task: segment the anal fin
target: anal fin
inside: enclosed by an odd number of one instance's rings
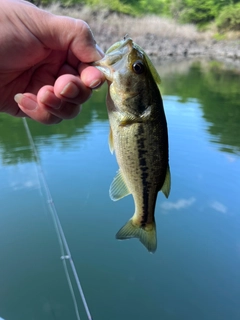
[[[170,193],[171,185],[171,177],[169,165],[168,165],[167,169],[164,183],[161,190],[164,194],[166,197],[167,199]]]
[[[114,201],[116,201],[130,194],[130,193],[123,179],[120,169],[119,169],[116,176],[115,177],[111,184],[109,192],[110,198]]]

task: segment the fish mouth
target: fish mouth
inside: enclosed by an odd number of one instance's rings
[[[122,67],[123,63],[124,56],[127,57],[127,54],[131,51],[133,47],[133,43],[132,39],[128,37],[124,37],[124,39],[112,45],[107,51],[105,56],[100,60],[99,60],[92,63],[90,64],[95,67],[101,71],[109,81],[113,81],[113,73],[117,70],[118,70]]]

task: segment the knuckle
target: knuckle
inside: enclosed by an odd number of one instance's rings
[[[48,112],[45,116],[39,119],[35,119],[39,122],[47,125],[51,125],[60,123],[63,119],[62,119],[59,117],[55,115]]]
[[[96,43],[89,25],[88,24],[88,23],[82,20],[76,20],[76,28],[80,31],[81,35],[84,39],[86,39],[90,42],[95,44]]]
[[[73,103],[66,103],[65,105],[64,103],[64,107],[65,108],[61,109],[61,115],[60,113],[61,118],[62,118],[67,120],[72,119],[78,115],[80,111],[81,107],[81,105],[77,105]]]

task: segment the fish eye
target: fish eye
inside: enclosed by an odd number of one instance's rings
[[[145,70],[144,65],[141,61],[137,61],[135,62],[134,62],[132,66],[133,70],[136,74],[142,74]]]

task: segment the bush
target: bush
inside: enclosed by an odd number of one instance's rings
[[[224,7],[221,11],[219,16],[216,20],[217,27],[222,31],[229,31],[231,30],[236,31],[240,30],[240,3],[236,3],[236,4],[229,5]]]
[[[214,0],[186,0],[182,2],[185,3],[185,7],[182,11],[182,12],[180,16],[180,21],[181,21],[185,23],[193,23],[202,25],[214,19],[214,18],[216,14],[216,7],[214,3]]]

